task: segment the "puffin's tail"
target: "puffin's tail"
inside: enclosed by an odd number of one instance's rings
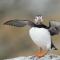
[[[51,40],[51,49],[58,50],[55,46]]]

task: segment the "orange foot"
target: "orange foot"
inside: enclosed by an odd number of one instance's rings
[[[43,57],[46,53],[47,55],[47,51],[38,51],[35,53],[35,57],[36,56],[39,58]]]

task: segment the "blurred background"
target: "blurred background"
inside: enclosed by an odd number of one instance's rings
[[[33,55],[36,50],[37,52],[38,48],[33,42],[29,36],[28,29],[29,31],[29,28],[23,27],[19,28],[5,25],[3,25],[4,22],[12,19],[18,19],[22,20],[25,19],[29,20],[33,20],[36,15],[43,15],[44,18],[43,18],[45,22],[44,22],[47,26],[50,19],[51,20],[55,20],[60,21],[60,0],[0,0],[0,60],[6,59],[7,58],[11,58],[19,56],[26,56]],[[50,53],[56,54],[60,55],[60,35],[52,37],[53,41],[55,45],[58,49],[57,51],[50,51]]]

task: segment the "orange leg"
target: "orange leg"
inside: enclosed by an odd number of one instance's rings
[[[36,56],[39,58],[40,58],[47,54],[47,51],[40,50],[36,52],[35,55]]]

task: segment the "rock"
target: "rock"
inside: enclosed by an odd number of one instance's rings
[[[51,54],[52,55],[46,55],[43,57],[39,58],[35,56],[30,56],[24,57],[26,56],[22,57],[20,57],[22,56],[18,57],[10,59],[3,59],[6,60],[60,60],[60,56],[59,55],[55,55]]]

